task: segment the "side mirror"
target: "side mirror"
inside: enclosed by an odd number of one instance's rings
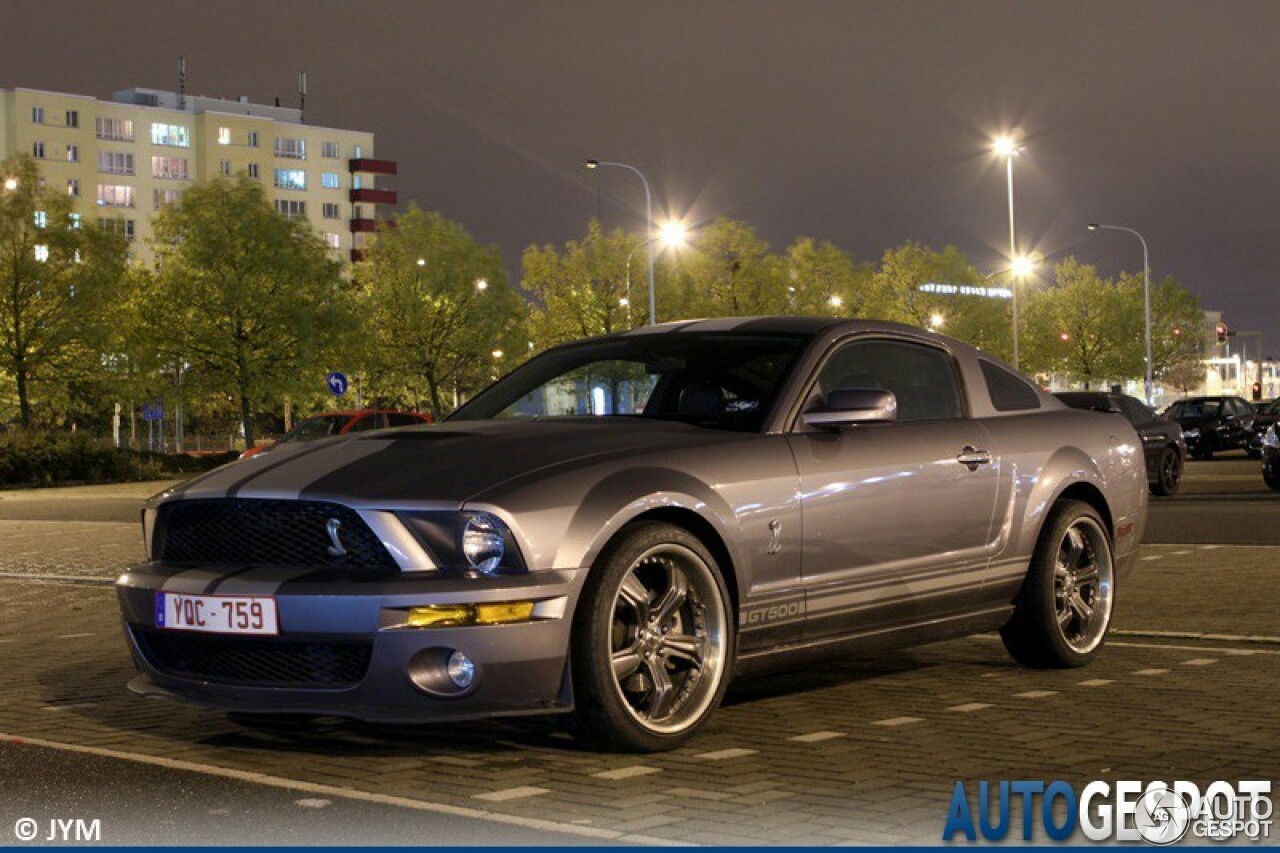
[[[890,391],[879,389],[838,389],[830,392],[823,403],[803,413],[802,418],[806,425],[826,429],[836,429],[862,423],[892,422],[897,420],[897,403],[895,395]]]

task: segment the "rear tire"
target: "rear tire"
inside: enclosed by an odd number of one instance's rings
[[[732,603],[717,561],[700,540],[682,528],[667,523],[641,522],[628,527],[592,568],[575,614],[571,644],[572,677],[578,728],[599,745],[617,751],[650,752],[673,749],[688,741],[709,719],[723,698],[732,670],[735,640]]]
[[[1183,464],[1181,455],[1175,447],[1168,447],[1163,452],[1158,463],[1156,480],[1150,484],[1150,489],[1153,494],[1160,496],[1171,496],[1179,490],[1182,476]]]
[[[1017,600],[1015,614],[1001,630],[1001,637],[1011,656],[1025,665],[1038,668],[1067,668],[1084,666],[1097,656],[1105,641],[1113,610],[1115,573],[1112,543],[1104,521],[1093,507],[1081,501],[1061,500],[1052,508],[1034,552],[1027,577]]]
[[[1264,466],[1263,473],[1264,482],[1269,488],[1275,491],[1280,491],[1280,472],[1272,473],[1267,466]]]

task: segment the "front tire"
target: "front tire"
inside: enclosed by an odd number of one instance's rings
[[[1001,630],[1001,636],[1011,656],[1025,665],[1038,668],[1067,668],[1083,666],[1096,657],[1105,640],[1113,612],[1115,576],[1112,543],[1105,524],[1097,511],[1083,501],[1063,500],[1054,506],[1038,542],[1012,619]]]
[[[1163,452],[1158,462],[1156,482],[1151,483],[1150,488],[1152,493],[1159,496],[1171,496],[1179,490],[1183,471],[1183,463],[1181,455],[1175,447],[1168,447]]]
[[[718,707],[728,685],[733,662],[734,630],[730,597],[717,561],[700,540],[685,530],[667,523],[641,522],[628,527],[591,570],[575,615],[571,645],[572,674],[576,711],[581,730],[600,745],[618,751],[652,752],[676,748],[689,740]]]

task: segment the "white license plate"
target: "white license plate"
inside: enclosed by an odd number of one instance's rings
[[[171,630],[180,630],[227,634],[278,635],[276,603],[272,597],[252,596],[222,596],[194,595],[158,592],[156,596],[156,627]]]

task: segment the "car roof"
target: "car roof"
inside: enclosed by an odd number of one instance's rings
[[[918,327],[888,321],[851,319],[827,316],[802,316],[778,315],[695,319],[676,321],[641,327],[617,333],[608,337],[627,337],[645,335],[681,333],[706,333],[725,332],[743,334],[791,334],[814,335],[837,328],[848,331],[903,331],[919,334],[922,330]]]

